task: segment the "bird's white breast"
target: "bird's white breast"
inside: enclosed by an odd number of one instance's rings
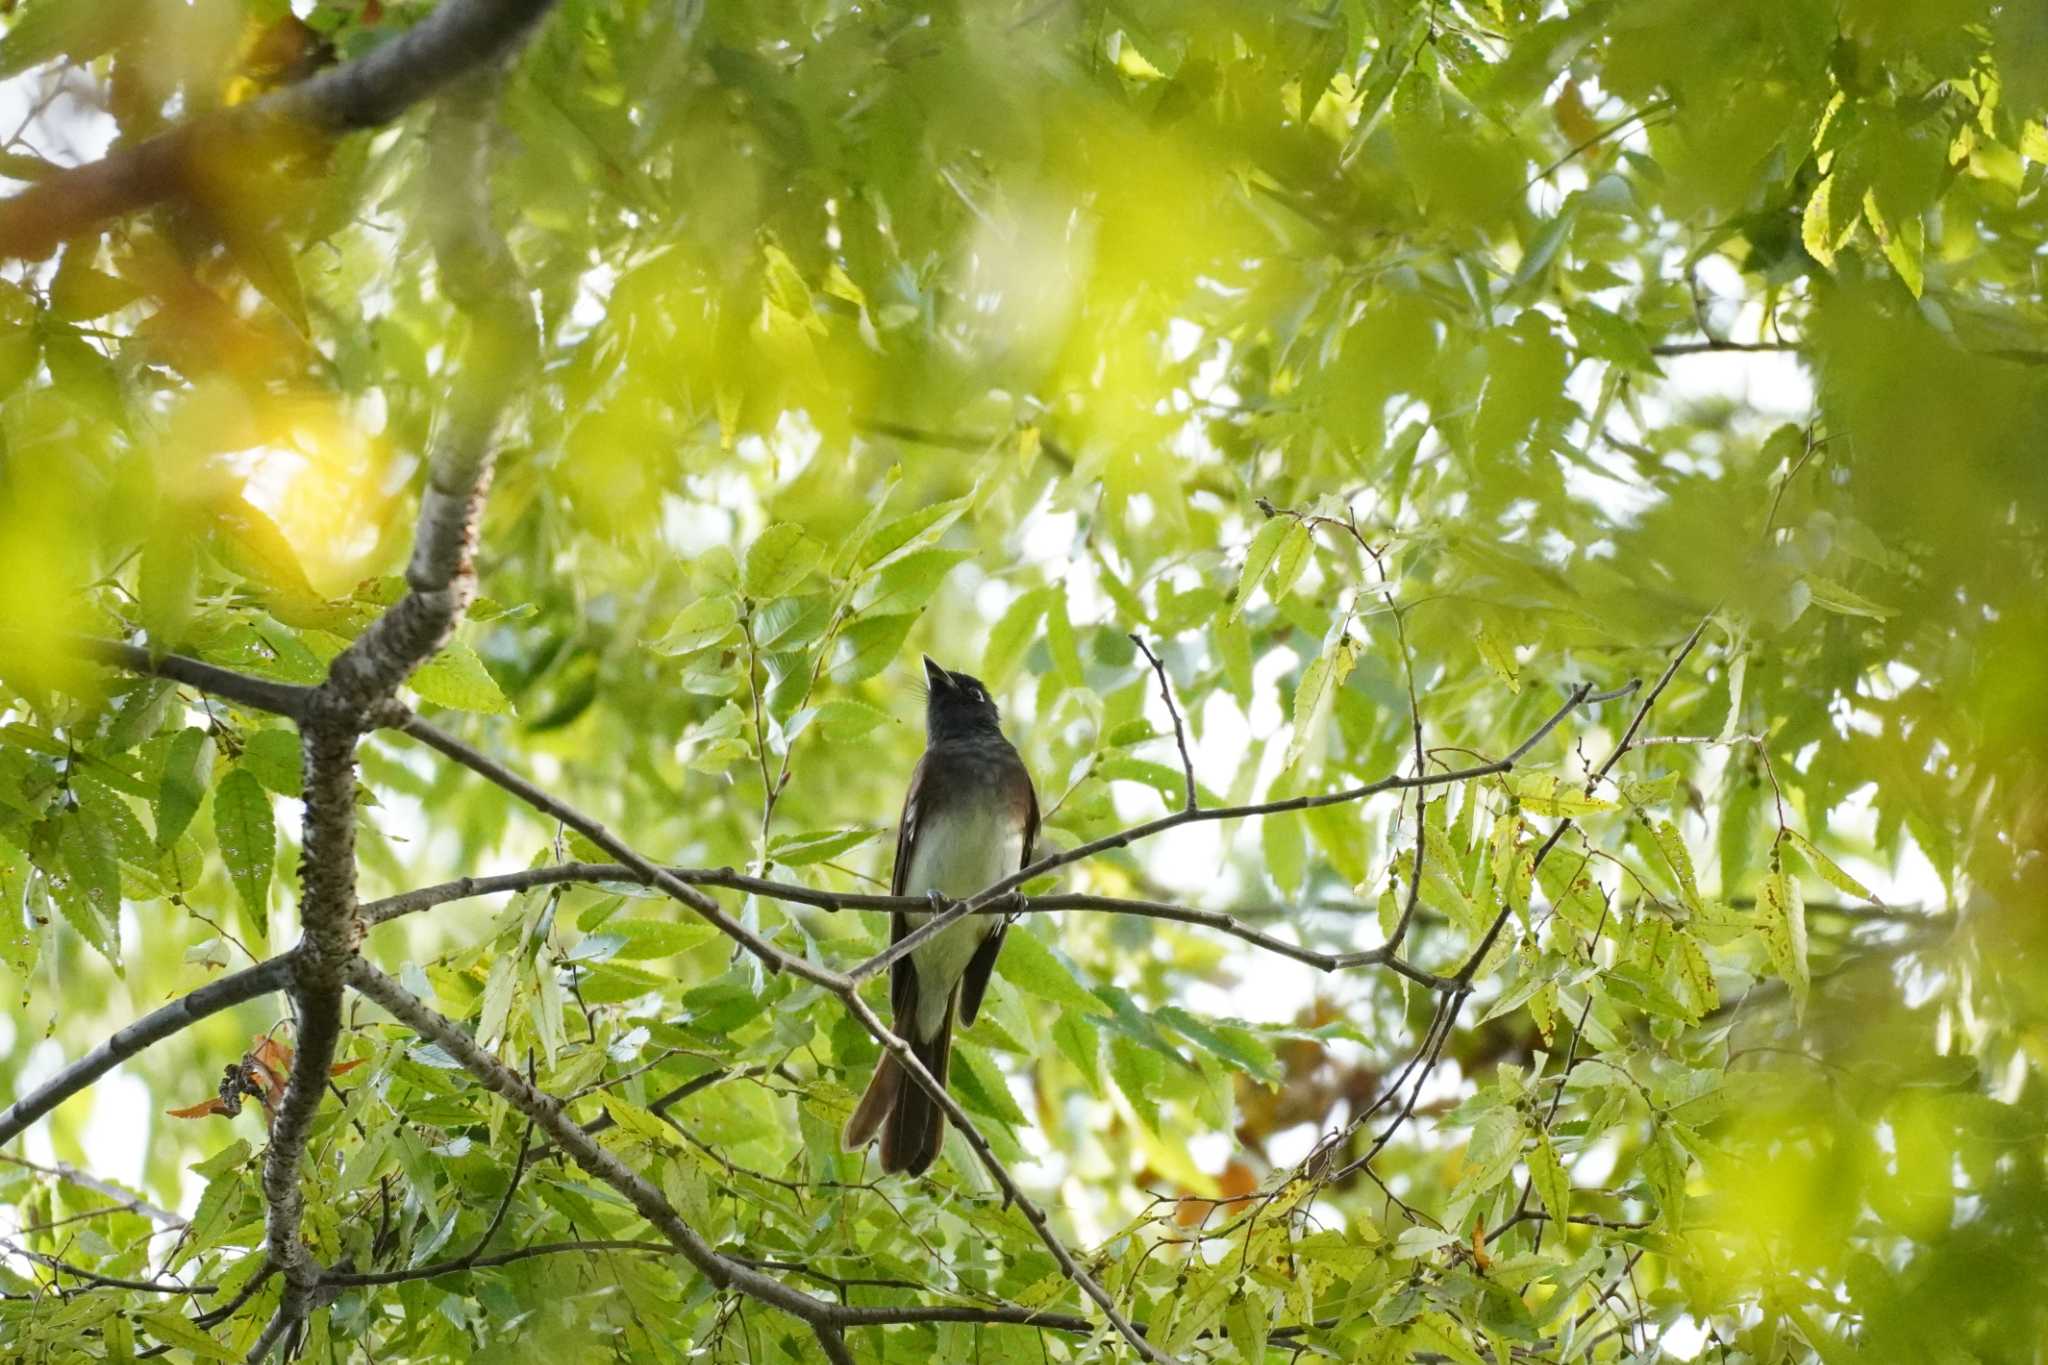
[[[1022,867],[1023,831],[1007,802],[949,802],[942,810],[916,813],[912,859],[902,888],[905,895],[921,896],[935,890],[952,901],[967,898]],[[911,953],[920,981],[917,1028],[921,1037],[930,1037],[942,1023],[948,999],[977,948],[1000,924],[996,916],[974,915],[953,925]],[[906,912],[913,929],[931,918],[927,912]]]

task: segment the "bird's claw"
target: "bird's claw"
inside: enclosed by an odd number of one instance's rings
[[[952,903],[939,890],[933,889],[927,891],[926,895],[934,913],[943,913]]]

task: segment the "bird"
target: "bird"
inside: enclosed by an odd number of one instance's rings
[[[944,908],[945,901],[966,899],[1024,868],[1036,841],[1040,813],[1029,771],[1001,729],[999,710],[981,679],[945,669],[925,655],[927,747],[912,773],[899,824],[891,884],[892,895],[928,897],[934,909],[892,911],[892,943],[899,941]],[[942,1087],[946,1082],[955,1016],[971,1026],[980,1008],[1008,926],[1005,917],[976,914],[964,917],[894,962],[890,973],[893,1028]],[[923,1173],[938,1155],[944,1132],[945,1112],[891,1053],[885,1051],[842,1136],[847,1151],[864,1149],[879,1133],[883,1172]]]

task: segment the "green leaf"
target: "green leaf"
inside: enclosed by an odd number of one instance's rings
[[[233,1362],[241,1359],[240,1355],[221,1344],[177,1310],[172,1308],[145,1308],[134,1313],[138,1323],[165,1346],[188,1351],[203,1359]]]
[[[246,912],[243,923],[259,942],[267,937],[268,892],[276,856],[276,831],[268,793],[253,774],[239,766],[224,776],[214,792],[214,823],[222,858]]]
[[[729,594],[701,597],[677,614],[664,634],[650,647],[657,653],[670,657],[682,657],[723,642],[739,622],[739,602]]]
[[[30,0],[15,15],[4,37],[0,37],[0,79],[15,76],[34,66],[61,56],[83,65],[111,49],[123,33],[131,31],[136,15],[131,0]]]
[[[702,921],[685,922],[637,919],[605,921],[599,937],[620,939],[620,944],[611,956],[623,962],[663,958],[690,951],[720,936],[720,930]]]
[[[1555,259],[1569,235],[1575,217],[1573,201],[1567,201],[1565,208],[1539,228],[1530,243],[1508,287],[1509,292],[1522,291],[1539,279]]]
[[[1799,1010],[1803,1013],[1810,985],[1807,934],[1803,902],[1797,879],[1777,870],[1764,879],[1759,898],[1760,929],[1771,963],[1790,989]]]
[[[1205,1019],[1177,1006],[1167,1005],[1159,1008],[1154,1015],[1160,1022],[1236,1069],[1269,1086],[1276,1085],[1284,1078],[1276,1056],[1264,1040],[1242,1025]]]
[[[654,1113],[606,1091],[602,1101],[606,1112],[622,1132],[655,1145],[688,1150],[686,1140]]]
[[[1109,1040],[1110,1068],[1111,1077],[1139,1117],[1155,1133],[1160,1133],[1160,1112],[1154,1090],[1166,1077],[1166,1063],[1158,1053],[1136,1043],[1121,1034],[1112,1034]]]
[[[509,714],[513,708],[477,655],[465,643],[451,640],[438,653],[411,676],[408,684],[423,700],[452,709],[485,714]]]
[[[1531,1183],[1544,1209],[1554,1221],[1561,1223],[1570,1217],[1570,1185],[1569,1180],[1548,1133],[1538,1130],[1534,1146],[1526,1157]]]
[[[302,746],[298,732],[288,729],[268,729],[247,734],[238,763],[273,793],[290,798],[297,798],[302,792]]]
[[[1654,828],[1655,843],[1671,870],[1679,888],[1683,902],[1689,909],[1698,910],[1701,903],[1692,861],[1682,836],[1671,820],[1658,821]]]
[[[1525,810],[1544,816],[1570,818],[1616,809],[1614,802],[1585,795],[1582,787],[1552,774],[1509,773],[1501,780],[1518,799]]]
[[[115,837],[110,827],[81,808],[60,818],[58,840],[65,876],[51,881],[51,896],[74,930],[120,970],[120,952],[118,922],[121,897]]]
[[[1834,241],[1831,230],[1831,200],[1833,177],[1822,180],[1812,193],[1802,213],[1801,230],[1802,243],[1809,255],[1823,266],[1831,269],[1835,262]]]
[[[836,744],[847,743],[860,738],[879,726],[894,721],[888,713],[864,703],[847,699],[834,699],[818,707],[808,724],[820,732],[827,742]]]
[[[1020,989],[1062,1006],[1066,1013],[1109,1015],[1110,1008],[1082,986],[1070,965],[1058,954],[1026,929],[1019,927],[1008,933],[996,962],[996,973]]]
[[[1061,1012],[1053,1023],[1054,1041],[1060,1052],[1072,1062],[1080,1072],[1091,1093],[1100,1100],[1104,1095],[1100,1058],[1100,1038],[1098,1030],[1082,1013],[1070,1010]],[[1002,960],[999,956],[997,970],[1002,971]],[[1006,941],[1005,956],[1012,945]]]
[[[830,672],[834,681],[844,685],[860,682],[880,672],[897,657],[916,618],[913,614],[861,618],[842,632],[839,638],[839,659]]]
[[[863,614],[880,615],[915,613],[923,609],[954,566],[975,556],[972,551],[932,547],[911,552],[889,563],[878,575],[873,598],[862,608]]]
[[[802,582],[823,557],[824,546],[806,533],[801,526],[785,522],[769,526],[747,550],[742,581],[744,590],[749,597],[760,600],[786,595]]]
[[[883,828],[856,828],[836,831],[818,831],[778,837],[769,844],[768,854],[770,861],[789,867],[811,865],[829,860],[886,832]]]
[[[1030,1123],[1013,1098],[1003,1074],[984,1050],[971,1044],[957,1043],[953,1055],[955,1070],[951,1079],[963,1106],[981,1113],[1013,1127],[1025,1127]]]
[[[1814,604],[1836,614],[1885,619],[1895,614],[1895,610],[1878,604],[1855,593],[1828,579],[1810,575],[1803,580],[1811,593]]]
[[[172,738],[165,755],[156,807],[156,840],[159,848],[168,849],[190,824],[211,784],[214,750],[213,739],[198,727],[189,727]]]
[[[1290,521],[1287,532],[1274,556],[1273,565],[1267,587],[1268,594],[1276,604],[1290,592],[1306,565],[1314,538],[1307,525]]]
[[[982,660],[981,675],[991,686],[999,685],[1008,679],[1032,641],[1036,629],[1055,593],[1055,588],[1047,586],[1024,593],[1013,601],[990,632]]]
[[[1248,548],[1234,597],[1229,619],[1234,621],[1248,604],[1253,592],[1270,568],[1281,543],[1295,523],[1289,518],[1275,516],[1268,519],[1260,526]]]
[[[1285,754],[1284,765],[1291,770],[1318,740],[1334,707],[1337,693],[1353,669],[1357,655],[1357,647],[1347,634],[1339,637],[1334,646],[1309,664],[1303,675],[1294,699],[1292,735]]]
[[[860,556],[861,566],[869,567],[885,560],[906,547],[914,548],[935,540],[955,522],[968,507],[968,498],[957,498],[922,507],[883,525],[872,534]]]
[[[1519,694],[1518,666],[1512,649],[1502,644],[1489,629],[1485,621],[1481,620],[1475,628],[1475,640],[1481,657],[1513,694]]]
[[[1785,836],[1821,878],[1840,891],[1872,904],[1880,903],[1874,895],[1859,881],[1847,873],[1805,836],[1788,829]]]
[[[1084,676],[1074,629],[1069,615],[1065,587],[1062,583],[1049,595],[1045,612],[1045,635],[1052,664],[1052,675],[1066,686],[1076,688],[1084,686]]]

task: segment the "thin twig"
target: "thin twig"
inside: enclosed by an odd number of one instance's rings
[[[1164,665],[1137,632],[1131,632],[1128,637],[1146,658],[1157,676],[1161,695],[1172,722],[1185,780],[1185,795],[1184,810],[1192,811],[1198,809],[1197,782],[1185,735],[1181,716],[1174,700]]]

